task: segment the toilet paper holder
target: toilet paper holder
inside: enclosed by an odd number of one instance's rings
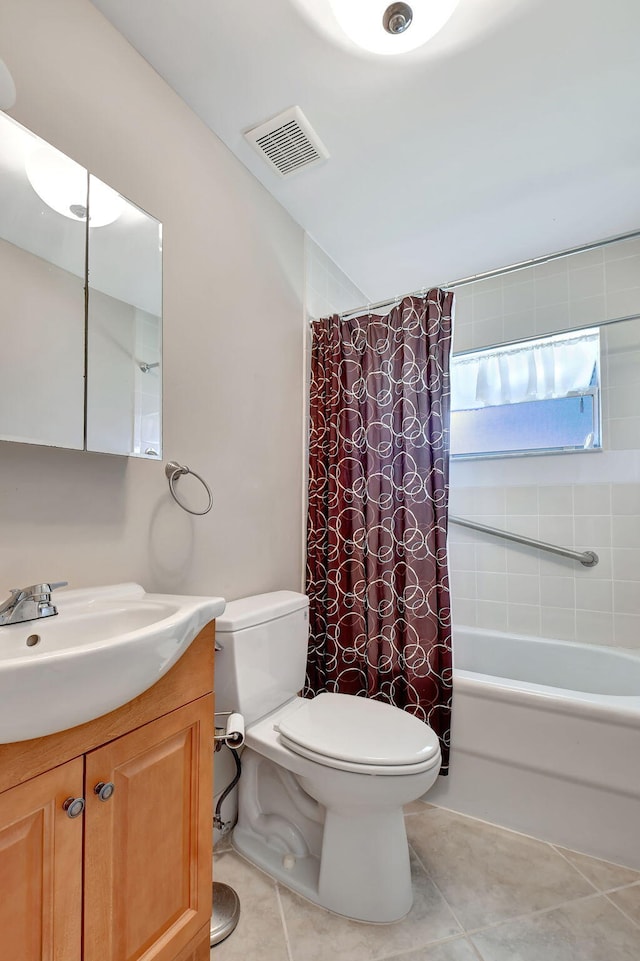
[[[214,729],[214,749],[218,752],[224,743],[228,748],[238,749],[243,745],[245,740],[244,719],[240,713],[236,712],[215,712],[215,718],[222,717],[226,717],[227,719],[225,727],[220,727],[216,725]]]

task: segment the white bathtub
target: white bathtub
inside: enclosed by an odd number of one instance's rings
[[[459,626],[453,631],[454,667],[451,769],[448,778],[441,778],[424,800],[593,855],[640,869],[640,656],[603,647],[499,633]]]

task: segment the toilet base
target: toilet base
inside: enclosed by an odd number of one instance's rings
[[[270,847],[267,842],[250,831],[236,828],[232,834],[232,845],[235,850],[284,886],[315,904],[338,915],[363,922],[384,924],[399,921],[410,911],[413,900],[410,872],[403,883],[397,884],[397,875],[393,884],[388,886],[387,891],[377,890],[376,895],[376,905],[362,906],[361,888],[345,889],[345,875],[339,876],[340,885],[321,895],[320,887],[320,859],[312,854],[297,858]],[[365,881],[371,883],[370,875]],[[328,880],[325,872],[325,885]]]
[[[237,851],[284,885],[322,907],[342,916],[371,923],[390,923],[402,919],[411,908],[413,899],[408,847],[402,808],[388,803],[373,807],[360,804],[331,805],[319,803],[312,795],[322,793],[307,777],[297,776],[247,747],[243,760],[243,778],[240,783],[238,822],[231,840]],[[363,775],[365,787],[371,790],[369,778]],[[325,782],[329,772],[321,772]]]

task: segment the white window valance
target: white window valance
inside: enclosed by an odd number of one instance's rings
[[[506,346],[471,352],[452,357],[451,372],[452,410],[469,410],[484,407],[563,397],[587,391],[592,381],[594,369],[598,369],[600,356],[599,329],[593,328],[576,334],[570,333],[550,336]]]

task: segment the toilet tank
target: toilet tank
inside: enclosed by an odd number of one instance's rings
[[[308,599],[305,595],[289,591],[280,591],[243,598],[227,603],[224,612],[216,621],[215,689],[216,701],[216,712],[238,711],[244,716],[245,724],[249,724],[272,711],[299,693],[304,684],[308,641]]]

